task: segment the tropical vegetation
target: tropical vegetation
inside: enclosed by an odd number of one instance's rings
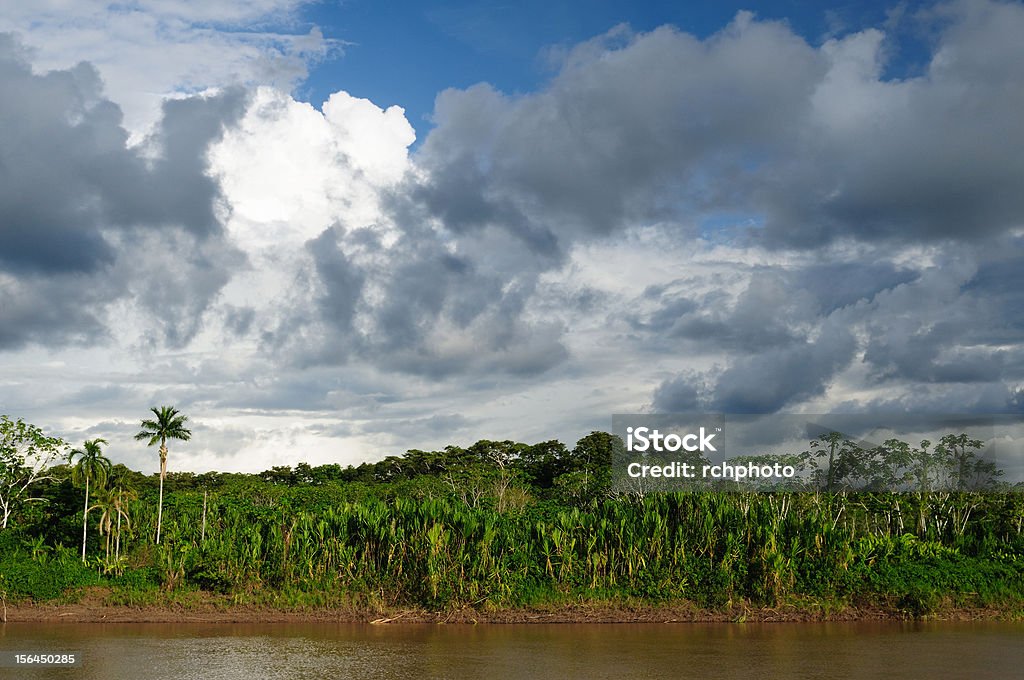
[[[83,564],[86,560],[86,548],[88,523],[90,482],[94,481],[101,490],[105,485],[112,462],[102,454],[102,445],[107,444],[106,440],[99,438],[85,441],[82,448],[72,450],[69,455],[69,462],[73,465],[72,472],[72,482],[81,483],[84,479],[84,495],[81,556]]]
[[[191,431],[184,427],[188,417],[181,414],[171,406],[151,407],[155,419],[144,419],[141,424],[143,429],[135,436],[135,440],[148,440],[148,446],[152,446],[159,442],[160,480],[155,542],[159,545],[161,537],[163,498],[163,490],[167,469],[168,448],[166,444],[168,439],[176,439],[187,442],[191,437]]]
[[[919,616],[945,606],[992,607],[1021,616],[1024,602],[1024,493],[1006,486],[984,493],[945,487],[908,493],[848,491],[842,480],[858,472],[839,466],[845,439],[814,441],[803,461],[820,464],[809,488],[743,493],[716,488],[646,495],[613,493],[609,471],[617,439],[595,431],[570,448],[555,440],[531,445],[507,441],[485,441],[433,451],[412,450],[375,463],[277,466],[258,474],[166,472],[166,452],[156,476],[113,465],[90,507],[73,465],[52,465],[31,484],[33,503],[16,502],[17,520],[0,532],[0,581],[8,599],[43,601],[70,597],[89,585],[106,585],[111,604],[139,604],[185,592],[204,592],[228,602],[288,607],[450,608],[502,608],[607,602],[641,605],[686,602],[715,609],[746,602],[765,606],[812,602],[822,606],[877,605]],[[977,441],[955,433],[935,447],[885,443],[894,458],[875,457],[901,478],[914,470],[914,451],[927,451],[929,468],[943,468],[950,479],[977,462]],[[184,417],[173,409],[156,409],[140,434],[151,443],[182,437]],[[69,548],[81,522],[96,522],[88,540],[85,566]],[[24,479],[24,473],[6,468],[0,474]]]

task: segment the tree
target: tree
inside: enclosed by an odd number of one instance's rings
[[[563,443],[556,440],[551,440],[526,447],[522,451],[516,464],[521,469],[529,484],[537,489],[548,490],[552,488],[555,479],[567,470],[569,456],[569,452]]]
[[[113,569],[118,570],[120,566],[120,543],[122,520],[130,526],[130,521],[125,508],[126,502],[137,496],[123,486],[123,480],[114,479],[109,488],[98,490],[95,503],[92,509],[100,510],[99,530],[101,536],[105,536],[105,569]],[[111,563],[111,547],[112,537],[115,541],[114,550],[114,561]]]
[[[292,486],[296,484],[297,479],[296,475],[290,466],[274,466],[270,469],[260,473],[259,476],[264,481],[272,484],[288,486]]]
[[[982,440],[972,439],[965,433],[949,434],[942,437],[934,450],[947,470],[952,488],[956,490],[981,490],[990,488],[1003,473],[992,462],[982,459],[977,452],[985,445]]]
[[[496,507],[499,512],[503,512],[511,506],[521,507],[527,497],[517,480],[521,474],[519,468],[514,466],[527,446],[510,440],[500,441],[480,440],[466,451],[479,461],[479,465],[486,471],[487,476],[493,479],[491,489],[496,501]]]
[[[162,519],[162,501],[168,451],[166,444],[168,439],[176,439],[187,442],[191,437],[191,430],[184,428],[188,418],[172,406],[161,406],[160,408],[154,407],[150,409],[157,418],[143,420],[141,424],[142,430],[135,436],[135,440],[148,440],[148,446],[152,446],[159,441],[160,471],[160,483],[159,492],[156,543],[160,543]]]
[[[9,522],[19,504],[29,502],[45,502],[44,498],[32,496],[32,486],[52,478],[46,473],[52,463],[61,458],[66,445],[62,439],[47,436],[38,428],[21,420],[13,421],[4,414],[0,419],[0,529],[7,528]]]
[[[620,437],[604,432],[594,431],[579,440],[566,461],[565,471],[554,480],[554,486],[563,499],[580,505],[609,496],[611,488],[611,468],[615,459],[621,460],[624,455],[625,446]]]
[[[892,438],[887,440],[881,446],[871,450],[872,476],[872,487],[876,490],[887,490],[898,491],[915,480],[915,472],[913,466],[916,454],[909,443]]]
[[[73,482],[77,484],[84,480],[85,486],[85,500],[83,514],[82,539],[82,561],[85,562],[87,533],[87,519],[89,508],[89,498],[90,482],[95,481],[97,487],[103,488],[112,467],[111,461],[102,454],[102,446],[107,444],[106,440],[99,438],[85,441],[82,448],[72,450],[69,456],[69,462],[74,465],[72,476]]]
[[[911,472],[919,494],[931,491],[936,475],[935,469],[940,463],[938,454],[929,450],[933,442],[925,439],[921,441],[920,448],[916,447],[911,450]]]
[[[801,454],[808,465],[815,468],[813,474],[816,485],[828,492],[835,492],[845,485],[851,485],[866,473],[864,448],[847,438],[841,433],[833,431],[810,441],[811,450]]]

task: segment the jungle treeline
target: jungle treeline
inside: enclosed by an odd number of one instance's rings
[[[505,608],[615,602],[642,605],[684,601],[718,609],[742,602],[765,606],[787,603],[832,607],[880,605],[919,615],[944,607],[993,607],[1019,615],[1024,605],[1024,494],[1009,488],[984,493],[940,488],[902,493],[847,491],[837,482],[851,467],[836,455],[843,443],[814,442],[802,460],[816,466],[816,484],[798,491],[741,492],[717,489],[644,495],[612,492],[610,469],[617,438],[594,431],[569,448],[556,440],[529,445],[510,441],[487,441],[435,451],[414,451],[358,466],[296,464],[271,468],[259,474],[167,472],[159,505],[160,476],[102,463],[87,496],[81,458],[57,461],[33,486],[33,502],[22,503],[0,534],[0,593],[9,601],[73,600],[88,586],[103,586],[109,605],[159,603],[182,593],[210,592],[225,602],[283,607],[344,607]],[[975,464],[975,442],[963,435],[949,436],[972,446],[931,461],[938,466]],[[900,455],[920,449],[889,441]],[[162,506],[162,530],[157,543],[158,514]],[[913,459],[903,461],[910,475]]]

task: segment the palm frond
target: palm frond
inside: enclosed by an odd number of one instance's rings
[[[148,447],[169,439],[176,439],[187,442],[191,437],[191,431],[184,426],[189,419],[172,406],[150,407],[156,419],[146,419],[141,422],[141,431],[134,436],[136,440],[148,440]]]

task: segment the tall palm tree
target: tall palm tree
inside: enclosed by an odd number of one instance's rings
[[[162,519],[162,500],[168,450],[166,445],[167,439],[176,439],[187,442],[191,437],[191,431],[184,426],[188,419],[185,415],[180,414],[177,409],[170,406],[162,406],[158,408],[152,406],[151,410],[157,419],[146,419],[141,422],[142,430],[135,436],[136,440],[148,440],[148,446],[152,446],[159,441],[160,469],[160,478],[157,533],[156,538],[156,544],[160,543]]]
[[[83,515],[82,561],[85,562],[85,557],[87,533],[87,519],[89,507],[90,482],[95,481],[97,487],[103,487],[111,468],[111,461],[103,455],[101,446],[107,444],[106,440],[99,438],[85,441],[82,448],[72,450],[69,455],[69,462],[74,465],[72,476],[73,482],[77,484],[84,480],[85,486],[85,501]]]

